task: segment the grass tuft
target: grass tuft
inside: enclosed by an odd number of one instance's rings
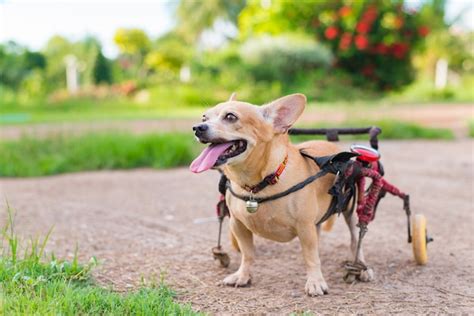
[[[79,264],[76,253],[72,261],[58,260],[53,254],[49,260],[45,260],[44,250],[51,231],[46,236],[43,240],[31,240],[25,249],[19,249],[19,239],[14,230],[13,212],[7,205],[8,215],[7,223],[1,232],[2,245],[0,259],[0,314],[5,315],[195,315],[190,306],[174,303],[175,294],[161,281],[146,285],[134,292],[122,294],[97,286],[89,274],[96,265],[97,261],[94,257],[85,265]],[[23,257],[18,255],[23,251]]]

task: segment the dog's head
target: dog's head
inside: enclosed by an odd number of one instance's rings
[[[197,173],[202,172],[211,168],[226,165],[236,165],[244,163],[249,159],[260,154],[256,149],[272,141],[276,135],[285,134],[302,113],[306,103],[306,97],[302,94],[294,94],[283,97],[263,106],[256,106],[249,103],[237,101],[233,93],[228,101],[219,104],[205,112],[202,118],[202,122],[192,127],[196,137],[201,143],[210,144],[193,162],[190,167],[191,171]]]

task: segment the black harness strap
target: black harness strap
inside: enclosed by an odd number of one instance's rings
[[[235,192],[232,188],[230,182],[227,182],[226,188],[230,191],[233,196],[244,201],[248,201],[252,200],[258,203],[263,203],[281,198],[302,189],[303,188],[317,179],[327,174],[329,171],[322,169],[319,172],[309,177],[303,181],[295,185],[284,191],[271,196],[263,197],[252,197],[248,195],[241,195]]]

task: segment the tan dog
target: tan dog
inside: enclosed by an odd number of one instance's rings
[[[266,187],[255,196],[268,196],[281,192],[315,174],[319,169],[315,163],[300,154],[300,149],[313,156],[324,156],[339,152],[338,146],[324,141],[309,141],[296,146],[290,143],[287,131],[303,112],[307,98],[301,94],[295,94],[280,98],[267,105],[259,107],[248,103],[236,101],[234,93],[227,102],[221,103],[205,112],[202,123],[193,128],[199,141],[210,144],[192,164],[190,169],[197,173],[213,168],[220,168],[229,179],[233,190],[238,194],[250,195],[244,188],[252,187],[260,182],[268,175],[274,173],[284,160],[288,157],[286,166],[277,183]],[[242,254],[241,264],[238,270],[224,279],[224,285],[245,286],[250,283],[251,266],[255,258],[253,234],[279,242],[289,242],[297,236],[300,240],[307,271],[306,293],[311,296],[322,295],[329,290],[322,274],[318,248],[319,231],[315,226],[327,210],[332,197],[327,193],[334,180],[334,175],[326,175],[300,190],[276,200],[260,204],[256,213],[248,213],[245,202],[235,197],[227,190],[226,201],[231,213],[230,222],[230,229],[237,242]],[[351,248],[354,253],[357,244],[356,219],[352,214],[347,214],[346,219],[351,231]],[[373,277],[370,270],[367,279]],[[363,253],[358,256],[363,260]]]

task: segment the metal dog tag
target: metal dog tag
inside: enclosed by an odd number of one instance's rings
[[[250,200],[246,201],[246,208],[247,212],[251,213],[255,213],[257,210],[258,206],[258,202],[254,200]]]

